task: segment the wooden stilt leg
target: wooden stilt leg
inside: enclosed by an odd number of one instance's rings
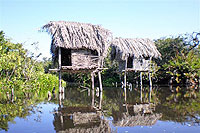
[[[126,72],[125,70],[124,77],[124,90],[125,102],[127,101],[127,97],[126,86]]]
[[[152,86],[151,73],[150,71],[149,73],[149,77],[150,87],[149,98],[149,102],[151,102],[151,96]]]
[[[94,73],[92,71],[91,76],[92,89],[92,106],[94,106]]]
[[[140,86],[142,86],[143,85],[142,80],[142,72],[140,72]]]
[[[63,93],[62,97],[64,101],[65,98],[65,89],[66,88],[62,87],[62,95]]]
[[[151,74],[149,71],[149,77],[150,87],[152,87],[152,83]]]
[[[99,105],[99,109],[101,109],[102,103],[102,93],[104,92],[100,91],[100,98]]]
[[[141,93],[141,98],[140,96],[141,99],[141,103],[142,101],[142,86],[143,88],[142,79],[142,72],[140,72],[140,83],[141,91],[140,89]]]
[[[62,81],[61,76],[61,48],[59,46],[59,52],[58,50],[59,54],[58,60],[59,66],[59,93],[61,93],[62,89],[62,84],[61,79]]]
[[[59,93],[63,92],[62,91],[62,84],[61,71],[59,71]]]
[[[100,91],[102,92],[103,91],[102,82],[101,76],[101,72],[99,70],[98,75],[99,79]]]
[[[127,83],[126,78],[126,71],[124,74],[124,88],[126,88],[126,81]]]
[[[125,66],[124,79],[124,88],[125,100],[126,103],[127,99],[127,95],[126,92],[127,94],[126,90],[127,78],[126,80],[127,76],[126,78],[126,72],[128,60],[128,57],[126,57]]]

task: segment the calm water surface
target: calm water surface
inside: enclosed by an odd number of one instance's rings
[[[46,132],[73,133],[78,132],[82,133],[86,132],[91,133],[103,132],[107,133],[112,132],[123,133],[142,132],[156,133],[154,132],[168,133],[185,132],[200,133],[200,93],[198,87],[192,87],[188,88],[182,87],[153,87],[151,92],[148,87],[139,88],[135,87],[132,89],[127,89],[126,93],[121,88],[104,88],[103,93],[102,93],[97,90],[93,91],[89,91],[79,88],[66,88],[65,94],[61,95],[55,93],[48,97],[48,91],[26,92],[17,92],[12,96],[5,92],[0,92],[0,132],[21,133],[41,133]]]

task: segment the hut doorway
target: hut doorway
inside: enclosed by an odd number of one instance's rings
[[[127,68],[133,68],[133,55],[132,57],[128,57],[127,66]]]
[[[61,48],[61,65],[64,66],[72,66],[71,55],[71,49],[69,49]]]

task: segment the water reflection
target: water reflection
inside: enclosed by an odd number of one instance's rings
[[[102,96],[102,92],[97,92],[101,94],[99,94],[95,96],[99,97],[99,102],[98,106],[94,106],[98,104],[94,103],[96,102],[94,92],[94,90],[92,90],[92,97],[91,106],[82,106],[84,107],[78,106],[65,106],[61,104],[65,101],[61,101],[64,99],[59,98],[61,105],[60,104],[57,110],[54,110],[54,119],[53,124],[55,127],[56,132],[74,132],[95,132],[93,133],[103,132],[107,133],[111,132],[111,129],[109,125],[107,120],[103,119],[103,113],[101,110]]]
[[[122,127],[145,126],[151,126],[155,124],[157,120],[159,120],[162,116],[162,114],[160,113],[155,113],[155,109],[156,105],[155,103],[151,103],[151,88],[143,88],[143,86],[141,86],[140,89],[140,102],[133,104],[127,102],[127,94],[124,95],[124,98],[125,104],[122,105],[126,108],[125,109],[124,111],[120,110],[118,111],[112,110],[112,115],[114,120],[113,123],[114,126]],[[145,103],[146,99],[145,95],[146,93],[148,97],[149,95],[148,101],[149,102]],[[126,93],[127,93],[127,91],[123,92]],[[132,91],[131,89],[130,92]],[[137,91],[137,88],[136,89]],[[148,92],[145,92],[146,91]]]
[[[123,89],[117,88],[104,88],[102,93],[98,88],[90,91],[88,89],[84,90],[79,88],[66,88],[65,93],[60,95],[57,91],[49,91],[23,92],[15,90],[9,92],[5,91],[0,92],[0,130],[11,131],[11,132],[17,127],[21,128],[20,125],[23,119],[16,119],[21,118],[25,119],[30,117],[31,118],[30,122],[37,121],[34,126],[36,127],[43,124],[48,121],[52,124],[44,126],[48,126],[52,125],[54,127],[48,131],[65,132],[112,132],[117,128],[117,133],[129,126],[131,131],[135,129],[140,130],[136,127],[142,126],[158,128],[157,125],[164,122],[167,126],[171,122],[173,122],[172,126],[176,125],[181,128],[186,126],[192,129],[200,129],[200,95],[199,88],[197,87],[156,87],[151,88],[143,86],[134,86],[130,89],[126,89],[126,93]],[[43,129],[36,129],[40,132]],[[52,106],[55,108],[48,108]],[[27,130],[31,128],[30,125]],[[17,124],[11,124],[15,122]]]

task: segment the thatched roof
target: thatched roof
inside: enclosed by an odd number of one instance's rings
[[[112,46],[111,57],[115,58],[117,60],[125,60],[126,57],[133,56],[136,58],[152,57],[157,58],[161,56],[161,55],[157,49],[154,43],[154,42],[149,39],[135,38],[134,39],[130,38],[115,38],[112,43],[111,46]]]
[[[128,115],[125,113],[123,113],[123,116],[121,120],[116,122],[114,122],[114,126],[118,126],[122,127],[129,126],[131,127],[136,126],[151,126],[155,124],[157,120],[159,120],[162,116],[162,114],[138,114],[134,116]]]
[[[105,29],[98,25],[94,25],[86,23],[71,22],[61,21],[50,21],[50,22],[42,27],[42,29],[47,31],[47,32],[51,34],[52,38],[51,49],[52,54],[56,56],[57,54],[57,48],[60,47],[70,49],[86,49],[95,50],[102,56],[106,56],[107,52],[107,50],[109,47],[112,40],[112,35],[110,31],[106,29]]]
[[[77,127],[75,126],[74,128],[70,128],[62,131],[58,131],[58,133],[111,133],[112,131],[111,132],[111,127],[109,126],[109,122],[106,120],[101,120],[100,123],[100,125],[88,128],[86,127],[87,128],[81,127]]]
[[[132,106],[132,105],[127,108],[127,112],[123,112],[113,111],[113,116],[114,120],[113,125],[116,126],[124,127],[127,126],[146,126],[151,126],[155,124],[157,120],[159,120],[162,116],[162,114],[160,113],[154,113],[156,104],[152,103],[147,103],[149,104],[137,104]]]

